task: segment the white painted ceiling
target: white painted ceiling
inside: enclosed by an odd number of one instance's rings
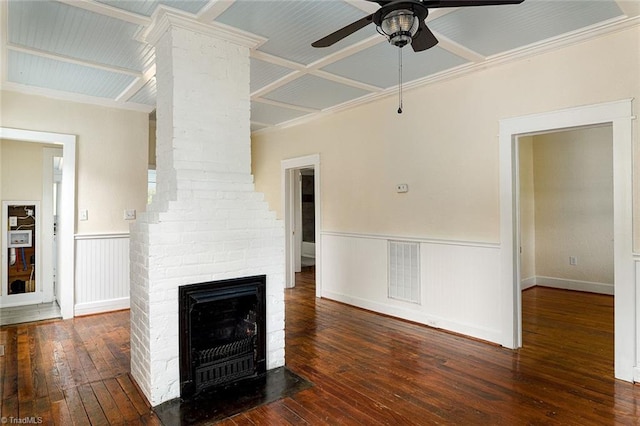
[[[164,7],[204,24],[218,22],[267,39],[251,53],[251,118],[253,131],[279,125],[287,125],[320,113],[343,109],[377,97],[396,93],[398,78],[398,49],[387,43],[372,24],[328,48],[314,49],[310,43],[378,9],[378,4],[362,0],[35,0],[0,0],[2,31],[2,84],[4,89],[150,112],[155,109],[154,49],[144,42],[142,35],[151,22],[156,9]],[[510,57],[525,54],[574,40],[590,37],[637,19],[640,0],[525,0],[522,4],[514,5],[431,10],[426,22],[440,42],[436,47],[416,54],[409,48],[403,49],[403,77],[408,87],[424,84],[455,73],[470,71]]]

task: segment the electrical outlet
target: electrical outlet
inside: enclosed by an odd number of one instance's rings
[[[576,266],[577,264],[577,257],[575,256],[570,256],[569,259],[569,264],[573,266]]]
[[[399,193],[404,193],[408,192],[408,185],[406,184],[397,184],[396,187],[396,192]]]
[[[9,219],[9,225],[10,227],[14,227],[18,226],[17,220],[17,216],[10,216]]]

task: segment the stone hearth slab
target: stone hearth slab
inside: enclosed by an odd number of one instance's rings
[[[187,400],[183,400],[179,398],[165,402],[153,409],[163,424],[168,426],[181,425],[194,425],[215,422],[252,409],[258,406],[276,401],[283,398],[291,396],[314,385],[312,383],[292,372],[287,367],[280,367],[268,371],[263,375],[257,378],[249,379],[227,386],[204,392]]]

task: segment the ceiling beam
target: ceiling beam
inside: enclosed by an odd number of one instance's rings
[[[27,48],[9,43],[5,43],[8,50],[10,50],[25,53],[36,56],[38,56],[54,60],[102,70],[110,72],[128,75],[135,77],[141,77],[142,73],[137,71],[125,68],[107,65],[86,60],[82,60],[64,55],[56,54],[33,48]]]
[[[292,71],[292,72],[259,89],[252,93],[251,94],[251,99],[256,99],[265,95],[272,91],[293,81],[305,75],[307,73],[300,71]]]
[[[313,70],[322,68],[332,63],[340,60],[378,44],[387,41],[384,37],[376,34],[361,41],[350,45],[332,54],[326,56],[310,64],[305,68],[308,70]]]
[[[138,25],[148,26],[151,22],[151,18],[120,9],[106,4],[96,2],[92,0],[57,0],[58,2],[66,4],[73,7],[85,9],[85,10]]]
[[[154,63],[140,76],[125,89],[115,100],[121,102],[126,102],[131,98],[149,82],[155,76],[156,72],[156,67]]]
[[[210,0],[200,11],[197,16],[197,20],[204,23],[209,23],[213,21],[228,9],[236,0]]]
[[[450,39],[437,32],[432,31],[438,40],[439,42],[438,47],[442,48],[456,55],[469,61],[474,63],[483,62],[486,58],[486,57],[477,52]]]
[[[372,92],[379,92],[383,90],[382,88],[358,81],[357,81],[321,70],[312,70],[308,73],[327,80],[357,88],[367,91]]]
[[[272,100],[264,98],[253,98],[252,96],[252,101],[261,103],[280,107],[309,113],[316,113],[321,110],[301,106]]]

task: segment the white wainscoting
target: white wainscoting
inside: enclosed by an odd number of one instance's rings
[[[130,283],[129,268],[129,233],[120,234],[76,235],[75,307],[73,312],[78,316],[129,308],[129,288]]]
[[[394,236],[357,234],[333,232],[322,232],[323,282],[321,296],[366,309],[493,342],[499,343],[502,338],[500,296],[500,249],[499,244],[435,240]],[[389,240],[420,242],[421,300],[419,304],[388,298],[388,250],[387,245]]]

